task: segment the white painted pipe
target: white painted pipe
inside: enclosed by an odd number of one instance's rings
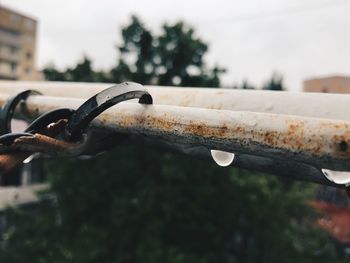
[[[211,88],[194,88],[166,87],[144,86],[152,95],[154,99],[154,103],[158,105],[170,105],[188,107],[194,107],[223,110],[240,111],[260,112],[282,114],[322,118],[344,120],[350,120],[350,94],[303,93],[299,92],[251,90],[219,89]],[[25,89],[35,89],[41,91],[44,95],[74,98],[87,98],[108,87],[114,84],[79,83],[67,82],[35,82],[13,81],[0,81],[0,93],[14,94]]]
[[[350,121],[344,121],[265,113],[244,112],[164,105],[145,105],[134,103],[122,103],[113,107],[102,114],[95,120],[94,125],[99,127],[108,128],[117,132],[136,134],[142,134],[178,143],[205,146],[208,150],[213,149],[242,153],[280,159],[289,159],[309,163],[322,168],[341,170],[350,170]],[[66,107],[75,109],[85,101],[84,99],[41,96],[30,96],[26,103],[25,111],[35,117],[56,108]],[[10,95],[0,95],[0,104],[1,106]]]

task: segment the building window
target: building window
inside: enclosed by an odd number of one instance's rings
[[[25,71],[26,75],[29,75],[31,71],[30,68],[26,67]]]
[[[11,64],[11,69],[12,73],[15,73],[17,69],[17,64],[13,62]]]
[[[12,23],[17,24],[17,25],[20,24],[21,20],[21,16],[20,16],[16,14],[12,13],[11,15],[10,13],[10,18]]]
[[[9,46],[9,50],[11,54],[15,54],[17,50],[17,48],[13,46]]]
[[[33,43],[34,41],[34,40],[33,36],[29,35],[24,35],[26,36],[23,36],[22,40],[23,38],[25,42],[28,43]]]
[[[26,28],[26,29],[31,30],[31,31],[35,29],[35,22],[31,20],[27,19],[26,19],[24,23]]]
[[[26,53],[26,57],[29,61],[32,57],[32,53],[29,51],[27,51]]]
[[[0,34],[3,34],[7,36],[12,36],[16,37],[20,35],[20,32],[14,31],[9,29],[1,28],[0,29]]]

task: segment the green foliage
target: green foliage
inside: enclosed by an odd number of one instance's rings
[[[51,184],[51,199],[43,199],[34,215],[29,215],[19,210],[14,210],[9,213],[9,220],[13,226],[7,232],[6,248],[0,255],[7,262],[25,262],[29,257],[35,262],[290,262],[329,262],[333,257],[329,241],[313,227],[314,215],[305,201],[305,197],[311,196],[310,190],[296,183],[282,181],[275,177],[219,167],[212,162],[192,159],[187,156],[179,155],[155,148],[140,141],[119,147],[114,151],[86,161],[66,160],[54,160],[48,168]]]
[[[283,85],[283,76],[277,73],[274,73],[269,81],[263,88],[265,90],[281,91],[285,90],[284,86]]]
[[[60,71],[54,68],[54,66],[49,66],[43,70],[44,75],[47,80],[54,81],[61,81],[84,82],[108,82],[110,81],[107,75],[103,72],[95,72],[92,67],[92,63],[90,59],[86,56],[84,56],[81,62],[77,63],[77,65],[64,71]]]
[[[65,73],[58,70],[52,65],[51,65],[42,70],[45,77],[45,79],[53,81],[66,81],[66,78]]]
[[[273,73],[270,79],[262,88],[264,90],[281,91],[285,91],[286,89],[283,83],[283,77],[281,74],[277,73]],[[246,80],[244,80],[241,85],[235,85],[234,84],[233,89],[257,89]]]
[[[252,90],[250,89],[255,89],[255,87],[250,84],[247,80],[244,80],[241,85],[241,86],[236,85],[232,87],[234,88],[232,89],[244,89],[248,90],[246,89]]]
[[[131,24],[122,29],[123,42],[119,49],[121,56],[118,64],[111,72],[113,82],[121,82],[128,79],[145,84],[152,84],[168,86],[178,85],[183,86],[199,86],[218,87],[220,84],[219,75],[225,71],[217,67],[211,69],[207,69],[204,62],[204,54],[208,51],[208,46],[201,40],[195,37],[194,29],[181,22],[171,25],[163,25],[161,35],[154,35],[143,25],[137,17],[132,17]],[[135,62],[129,65],[125,62],[131,58],[136,58]]]

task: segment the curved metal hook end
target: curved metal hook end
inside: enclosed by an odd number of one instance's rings
[[[146,91],[148,93],[146,93],[140,97],[139,101],[137,101],[141,104],[153,104],[153,99],[151,95]]]

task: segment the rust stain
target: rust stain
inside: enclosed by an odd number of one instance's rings
[[[151,126],[155,129],[163,130],[165,131],[169,131],[173,129],[177,123],[176,124],[174,119],[168,119],[151,117],[150,115],[142,116],[142,115],[137,117],[131,116],[132,117],[129,116],[121,118],[118,124],[125,127],[131,127],[137,124],[139,125],[147,123],[147,126]]]
[[[173,100],[173,95],[165,94],[156,94],[154,97],[155,101],[154,99],[154,103],[156,103],[156,101],[160,101],[162,102],[166,101],[165,102]]]
[[[22,150],[27,151],[34,152],[55,153],[66,152],[77,148],[82,144],[78,143],[72,143],[59,140],[37,133],[32,136],[23,136],[16,139],[10,147],[14,149]]]
[[[349,123],[340,123],[324,122],[320,122],[320,127],[325,128],[333,129],[338,130],[349,129],[350,127],[348,124]]]
[[[286,121],[284,126],[279,129],[273,129],[269,130],[264,128],[252,128],[250,125],[225,123],[214,127],[198,120],[191,119],[184,123],[182,119],[172,115],[152,117],[151,114],[137,116],[129,116],[120,118],[118,125],[126,127],[132,127],[136,125],[147,129],[156,130],[167,133],[171,133],[176,130],[188,136],[212,137],[227,140],[235,139],[244,143],[253,142],[273,148],[307,152],[318,155],[328,152],[339,157],[350,158],[350,130],[348,124],[334,123],[319,125],[320,123],[315,127],[316,131],[304,121]],[[333,135],[330,132],[335,130],[339,132]],[[339,133],[345,130],[347,132]]]
[[[277,133],[272,131],[268,131],[270,132],[265,132],[264,137],[264,142],[268,144],[269,145],[273,146],[273,145],[277,144]]]
[[[177,123],[175,119],[166,120],[159,118],[149,118],[151,119],[147,119],[147,123],[151,124],[151,126],[153,126],[159,129],[166,130],[164,131],[169,131],[173,130],[175,126]]]
[[[196,135],[196,136],[200,136],[213,137],[223,138],[227,137],[227,135],[229,131],[227,125],[225,125],[225,124],[219,127],[212,128],[208,128],[204,123],[195,124],[191,123],[185,127],[184,132]]]
[[[333,135],[333,139],[335,148],[339,155],[345,157],[350,157],[350,130],[346,132],[341,134],[337,134]]]

